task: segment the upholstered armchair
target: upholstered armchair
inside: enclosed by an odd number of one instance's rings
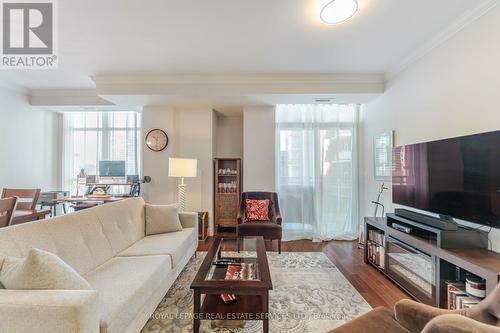
[[[239,213],[237,219],[237,240],[238,252],[240,247],[240,242],[242,238],[250,236],[261,236],[266,240],[278,240],[278,252],[281,253],[282,226],[281,228],[282,219],[279,206],[278,195],[274,192],[243,192],[241,196]],[[261,200],[269,199],[268,214],[269,221],[248,221],[246,217],[246,199]]]
[[[450,311],[433,307],[410,300],[402,300],[395,304],[394,313],[388,309],[383,307],[377,308],[358,318],[330,332],[331,333],[349,333],[353,332],[362,333],[455,333],[500,333],[500,283],[488,297],[475,306],[468,309]]]

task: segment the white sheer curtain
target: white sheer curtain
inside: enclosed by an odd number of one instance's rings
[[[62,174],[63,188],[74,194],[77,188],[76,177],[83,167],[87,175],[97,175],[98,160],[125,160],[127,175],[140,175],[141,131],[141,113],[132,112],[72,112],[64,113],[63,118]]]
[[[277,176],[277,186],[283,218],[284,239],[310,239],[317,241],[336,239],[343,240],[352,240],[357,238],[358,224],[358,186],[357,137],[358,105],[330,105],[318,104],[316,105],[278,105],[276,110]]]

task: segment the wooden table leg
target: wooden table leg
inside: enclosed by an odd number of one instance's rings
[[[262,294],[262,308],[264,317],[263,322],[263,331],[264,333],[268,333],[269,331],[269,308],[268,295],[268,291],[267,291]]]
[[[194,301],[193,320],[193,333],[199,333],[200,325],[200,308],[201,296],[199,291],[195,289],[194,292]]]

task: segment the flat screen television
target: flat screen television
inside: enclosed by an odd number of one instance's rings
[[[125,161],[109,161],[101,160],[103,161],[99,161],[99,177],[125,177],[126,175],[125,165]]]
[[[484,225],[500,228],[500,131],[485,133],[410,145],[393,148],[392,194],[394,203],[419,209],[438,214],[444,217],[456,218]]]

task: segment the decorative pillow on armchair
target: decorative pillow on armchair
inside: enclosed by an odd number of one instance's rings
[[[246,199],[246,221],[269,221],[269,199],[261,200]]]

